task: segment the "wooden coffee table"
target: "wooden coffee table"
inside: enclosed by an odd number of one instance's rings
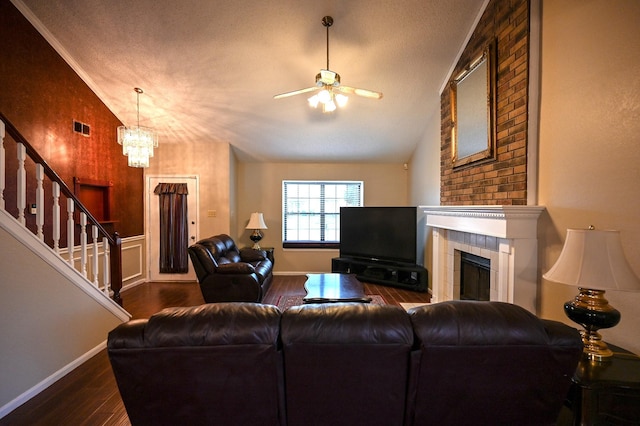
[[[356,279],[354,274],[327,273],[325,274],[307,274],[307,280],[304,286],[307,294],[303,299],[303,303],[356,302],[369,303],[372,299],[364,294],[364,287],[362,283]]]

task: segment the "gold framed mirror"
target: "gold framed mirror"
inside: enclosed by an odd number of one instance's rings
[[[474,163],[490,161],[496,159],[495,102],[495,45],[491,43],[483,50],[482,54],[469,63],[450,83],[451,114],[452,120],[452,162],[454,167],[461,167]]]

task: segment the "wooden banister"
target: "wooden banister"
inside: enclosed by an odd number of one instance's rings
[[[110,258],[109,264],[110,274],[110,287],[113,292],[113,300],[121,304],[121,300],[120,291],[122,287],[121,242],[121,240],[117,233],[110,235],[107,231],[89,211],[59,176],[48,164],[36,150],[8,119],[5,115],[0,112],[0,119],[3,123],[7,134],[18,144],[24,146],[27,156],[31,158],[35,164],[40,165],[49,179],[59,185],[60,192],[68,199],[73,200],[74,207],[86,215],[87,220],[90,224],[98,229],[98,233],[108,242]],[[74,248],[74,241],[67,241],[70,253],[72,253]],[[0,190],[4,192],[4,182]]]

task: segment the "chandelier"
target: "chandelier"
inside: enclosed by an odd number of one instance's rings
[[[151,129],[139,126],[139,99],[140,95],[144,91],[140,88],[134,88],[137,98],[137,126],[132,128],[124,126],[119,126],[117,130],[117,136],[118,144],[122,145],[123,149],[123,154],[128,157],[128,166],[132,167],[145,168],[149,166],[149,158],[153,156],[154,148],[158,148],[158,135]]]

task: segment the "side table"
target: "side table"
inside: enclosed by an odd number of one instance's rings
[[[613,345],[607,345],[615,354],[605,362],[592,362],[585,358],[581,360],[576,371],[566,404],[571,409],[574,425],[640,425],[640,357],[628,351]]]

